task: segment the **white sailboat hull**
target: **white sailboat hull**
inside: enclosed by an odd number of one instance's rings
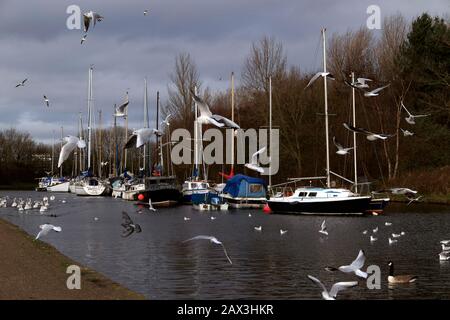
[[[65,182],[57,184],[50,186],[47,187],[47,191],[52,192],[69,192],[69,190],[70,182],[68,181],[66,182]]]

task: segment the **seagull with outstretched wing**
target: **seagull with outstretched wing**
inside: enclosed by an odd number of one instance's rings
[[[349,153],[349,151],[353,149],[353,147],[348,148],[344,148],[339,142],[338,143],[335,137],[333,137],[333,142],[338,149],[336,152],[336,154],[343,155],[345,155]]]
[[[194,240],[208,240],[212,243],[222,246],[224,253],[230,264],[232,264],[232,262],[227,252],[225,247],[221,241],[219,241],[216,237],[210,236],[200,235],[183,241],[183,243],[188,242]]]
[[[430,115],[428,114],[424,115],[414,115],[408,111],[408,110],[404,104],[402,100],[401,103],[402,106],[408,114],[408,117],[405,117],[406,122],[412,125],[416,124],[415,123],[415,118],[426,117]]]
[[[29,79],[25,79],[23,80],[15,86],[16,88],[22,86],[24,86],[26,81]]]
[[[162,132],[156,129],[146,128],[140,128],[142,129],[134,130],[132,134],[129,138],[124,147],[125,150],[134,146],[137,148],[139,148],[145,144],[145,143],[149,142],[152,136],[152,135],[161,136]]]
[[[343,123],[343,126],[347,129],[353,132],[360,133],[366,135],[367,140],[372,141],[374,141],[378,139],[385,140],[395,135],[383,134],[379,133],[374,133],[362,128],[353,127],[352,125],[345,123]]]
[[[262,174],[263,172],[264,174],[264,168],[260,167],[258,160],[258,155],[266,151],[266,147],[263,147],[252,155],[251,162],[247,164],[245,164],[245,167],[258,172]]]
[[[122,211],[122,220],[123,220],[122,224],[121,224],[124,229],[122,233],[122,237],[126,237],[130,236],[133,232],[140,233],[142,230],[139,224],[135,224],[129,216],[125,211]]]
[[[337,294],[341,291],[358,285],[358,281],[344,282],[340,282],[336,283],[331,287],[330,291],[327,290],[320,280],[308,274],[308,278],[322,289],[322,298],[325,300],[335,300],[337,296]]]
[[[84,32],[86,33],[89,29],[91,23],[93,23],[93,26],[95,26],[97,21],[101,21],[105,18],[104,17],[97,13],[92,11],[90,11],[83,14],[84,22]]]
[[[84,140],[82,140],[75,136],[66,136],[63,140],[67,142],[66,143],[61,149],[58,162],[58,168],[61,166],[64,161],[68,158],[70,154],[77,146],[81,149],[86,147],[86,144]]]

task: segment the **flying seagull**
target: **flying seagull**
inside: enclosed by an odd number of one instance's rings
[[[263,147],[252,155],[251,162],[247,164],[245,164],[245,167],[258,172],[262,174],[263,172],[264,174],[264,168],[260,167],[259,163],[258,162],[258,155],[266,151],[266,147]]]
[[[368,274],[360,269],[364,266],[365,260],[364,250],[360,250],[358,255],[356,259],[349,265],[340,266],[339,268],[330,267],[326,267],[326,270],[331,271],[336,271],[338,270],[345,273],[353,273],[357,276],[366,279],[368,275]]]
[[[23,80],[15,86],[16,88],[22,86],[24,86],[26,81],[29,79],[25,79]]]
[[[55,226],[51,224],[46,224],[48,223],[39,226],[39,227],[41,230],[37,235],[35,239],[36,240],[40,238],[41,236],[45,236],[46,235],[51,231],[61,232],[62,230],[62,228],[58,226]]]
[[[154,211],[155,213],[156,209],[153,207],[151,199],[149,197],[149,209],[150,211]]]
[[[144,16],[146,16],[148,14],[149,10],[144,10]]]
[[[429,114],[423,115],[415,115],[411,114],[403,103],[403,101],[401,101],[401,104],[402,106],[408,114],[408,117],[405,117],[406,122],[412,125],[416,124],[415,123],[415,118],[424,117],[429,116]]]
[[[86,144],[84,140],[80,140],[78,137],[72,136],[67,136],[63,139],[67,142],[66,143],[61,149],[58,162],[58,168],[61,166],[64,161],[68,158],[70,154],[77,146],[81,149],[86,147]]]
[[[125,117],[126,115],[125,109],[126,109],[129,103],[129,101],[126,101],[118,107],[116,109],[114,115],[116,117]]]
[[[409,201],[407,204],[408,206],[412,203],[414,202],[418,202],[423,196],[414,197],[411,193],[407,193],[409,194],[406,194],[406,196]]]
[[[122,233],[122,237],[127,237],[133,233],[133,232],[140,233],[142,230],[139,224],[134,224],[134,223],[129,216],[125,211],[122,211],[122,217],[123,221],[122,226],[124,229]]]
[[[191,90],[192,95],[194,100],[198,107],[201,115],[197,119],[198,123],[203,124],[210,124],[214,125],[218,127],[226,127],[236,129],[240,129],[239,125],[225,117],[218,115],[212,113],[207,103],[205,102],[199,97]]]
[[[368,141],[374,141],[378,139],[385,140],[388,138],[394,136],[392,135],[379,133],[374,133],[362,128],[353,127],[352,125],[345,123],[343,123],[343,126],[347,129],[353,132],[365,134]]]
[[[389,192],[396,195],[402,195],[413,194],[417,194],[417,191],[409,188],[405,188],[399,187],[400,188],[395,188],[385,189],[377,192],[377,193],[388,192]]]
[[[216,237],[210,236],[200,235],[183,241],[183,243],[188,242],[194,240],[208,240],[212,243],[222,246],[224,253],[230,264],[232,264],[232,262],[227,252],[225,247],[222,242],[220,242]]]
[[[86,33],[88,30],[91,22],[93,22],[93,26],[95,26],[97,21],[101,21],[105,18],[103,17],[97,13],[92,11],[90,11],[85,13],[84,14],[84,32]]]
[[[380,91],[388,87],[389,86],[391,85],[389,84],[387,85],[386,85],[382,87],[377,88],[371,91],[366,91],[364,94],[365,97],[371,97],[378,96]]]
[[[331,79],[331,80],[335,80],[334,76],[330,73],[328,72],[317,72],[310,80],[305,88],[305,89],[307,88],[320,77],[327,77]]]
[[[408,131],[410,130],[405,130],[401,128],[400,129],[402,130],[403,134],[403,136],[413,136],[414,134],[415,133]]]
[[[144,128],[140,128],[142,129],[134,130],[133,132],[129,139],[125,145],[125,149],[131,148],[134,144],[136,148],[139,148],[146,143],[149,142],[153,134],[160,136],[162,135],[162,132],[156,129]]]
[[[356,87],[361,89],[366,88],[370,87],[368,86],[370,85],[366,84],[366,82],[370,82],[373,80],[366,78],[357,78],[357,81],[354,83]]]
[[[87,34],[84,34],[82,38],[81,39],[80,44],[84,44],[83,43],[86,39],[87,38]]]
[[[328,232],[325,230],[327,229],[325,220],[324,219],[321,225],[321,230],[320,228],[319,233],[321,233],[325,235],[328,235]]]
[[[315,283],[323,290],[321,294],[322,294],[322,298],[325,300],[335,300],[336,297],[339,292],[346,289],[357,286],[358,282],[357,281],[345,282],[340,282],[333,284],[330,291],[327,290],[320,280],[310,275],[308,275],[308,277],[311,281]]]
[[[160,123],[163,124],[167,126],[170,126],[169,119],[171,116],[171,114],[168,114],[165,119]]]
[[[344,155],[348,154],[348,152],[354,147],[348,148],[344,148],[341,144],[337,142],[335,137],[333,137],[333,141],[335,145],[335,146],[339,149],[335,152],[340,155]]]
[[[43,97],[44,98],[44,102],[45,102],[47,107],[49,107],[49,100],[45,94]]]

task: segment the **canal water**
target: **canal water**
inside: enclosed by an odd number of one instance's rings
[[[0,217],[13,223],[34,236],[38,233],[40,224],[49,223],[62,227],[62,233],[53,232],[41,239],[57,248],[60,252],[150,299],[321,299],[320,289],[306,277],[312,275],[320,279],[328,288],[337,281],[353,281],[356,277],[341,272],[329,273],[324,267],[351,264],[361,248],[367,256],[365,267],[376,264],[381,270],[381,289],[368,289],[365,281],[359,280],[359,286],[340,293],[337,299],[450,299],[450,261],[439,262],[440,240],[450,239],[450,207],[417,203],[407,206],[403,204],[391,204],[383,216],[341,217],[302,216],[266,214],[259,210],[232,210],[225,212],[199,212],[188,206],[159,209],[155,212],[136,207],[134,203],[107,197],[80,197],[70,194],[54,194],[56,198],[44,216],[35,209],[23,214],[12,208],[0,208]],[[419,277],[415,284],[390,286],[387,282],[389,259],[394,262],[396,274],[413,274]],[[135,222],[141,226],[143,232],[122,238],[122,211],[126,211]],[[228,262],[221,247],[206,241],[182,242],[197,235],[211,235],[222,241],[233,263]],[[50,193],[8,191],[0,192],[0,196],[40,199]],[[406,233],[395,244],[389,245],[388,236],[402,231]],[[324,237],[318,231],[325,218],[329,235]],[[371,243],[369,239],[371,233],[379,240]],[[289,230],[285,235],[280,235],[280,229]],[[261,232],[254,230],[258,226],[263,227]],[[392,226],[385,226],[385,222],[391,222]],[[361,233],[365,230],[369,231],[367,235]],[[378,232],[372,233],[377,226]]]

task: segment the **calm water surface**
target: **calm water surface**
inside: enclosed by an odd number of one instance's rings
[[[368,290],[364,282],[360,280],[360,285],[339,295],[340,299],[450,299],[450,262],[440,262],[438,256],[441,239],[450,239],[450,207],[416,204],[409,206],[392,204],[384,216],[350,217],[326,217],[329,237],[322,236],[317,232],[324,217],[312,216],[269,215],[257,210],[246,210],[222,212],[197,212],[189,206],[159,209],[156,213],[144,209],[141,214],[133,203],[111,198],[80,197],[70,194],[55,194],[57,200],[51,201],[48,213],[58,217],[41,216],[37,209],[27,213],[19,213],[15,208],[0,208],[0,217],[17,225],[29,233],[36,235],[40,224],[48,222],[62,227],[62,233],[51,233],[42,239],[57,248],[60,252],[85,265],[102,273],[117,282],[152,299],[320,299],[320,290],[305,277],[310,274],[319,278],[328,288],[336,281],[351,281],[355,277],[341,273],[330,273],[324,270],[325,265],[338,266],[349,263],[355,259],[360,248],[366,251],[366,265],[379,265],[382,272],[381,290]],[[387,281],[389,260],[394,261],[397,274],[417,274],[420,278],[416,284],[389,287]],[[121,237],[122,210],[127,211],[132,219],[142,227],[142,233],[125,238]],[[213,235],[224,243],[233,262],[229,264],[220,247],[205,241],[181,242],[196,235]],[[51,195],[47,193],[9,191],[0,192],[0,196],[40,198]],[[388,235],[402,231],[406,233],[396,244],[388,245]],[[363,230],[371,230],[378,226],[377,241],[371,244],[368,235],[362,235]],[[254,226],[262,226],[262,232],[255,231]],[[289,230],[281,237],[279,229]],[[389,228],[383,224],[387,221],[393,223]],[[190,221],[184,221],[184,217],[190,217]]]

